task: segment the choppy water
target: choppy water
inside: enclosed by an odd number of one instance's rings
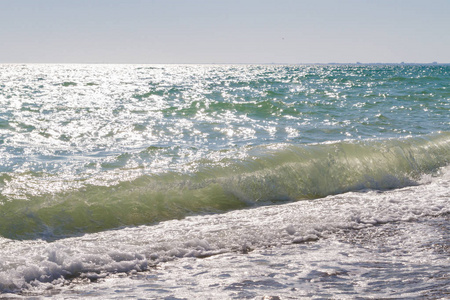
[[[325,66],[217,65],[0,65],[0,236],[0,292],[41,293],[50,286],[64,293],[63,285],[76,286],[77,279],[108,278],[119,272],[129,272],[129,280],[138,280],[133,272],[149,272],[153,266],[178,257],[217,257],[218,253],[239,257],[242,249],[258,251],[278,245],[289,248],[293,260],[297,259],[298,243],[315,240],[312,247],[326,247],[322,238],[337,240],[342,236],[354,236],[361,228],[383,226],[398,226],[397,231],[414,232],[423,221],[430,228],[437,218],[444,218],[440,228],[449,228],[445,216],[450,212],[448,168],[450,161],[450,65],[329,65]],[[253,284],[230,283],[229,289],[224,289],[223,297],[257,297],[265,294]],[[312,296],[298,291],[303,286],[275,280],[273,288],[285,296]],[[123,294],[142,298],[147,292],[154,296],[180,297],[184,294],[157,294],[156,289],[170,288],[163,286]],[[444,236],[444,249],[448,249],[448,233],[443,229],[422,243],[435,243],[439,234]],[[322,296],[344,295],[345,287],[329,286]],[[404,288],[405,294],[422,296],[431,286],[424,284],[418,293]],[[406,242],[404,251],[423,254],[423,248],[412,249]],[[449,267],[440,254],[426,253],[431,257]],[[111,296],[114,284],[102,293],[92,292],[97,296]],[[353,295],[358,292],[375,295],[372,289],[353,290]],[[412,267],[416,263],[405,259],[405,267]],[[436,268],[433,264],[425,273],[434,274]],[[237,274],[242,266],[238,266],[227,275]],[[342,274],[349,274],[360,267],[354,266]],[[212,261],[220,267],[222,258]],[[309,280],[317,273],[311,268]],[[344,245],[355,245],[354,239]]]

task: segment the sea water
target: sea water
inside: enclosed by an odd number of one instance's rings
[[[84,297],[173,299],[208,298],[268,298],[417,297],[444,298],[449,295],[450,129],[450,65],[10,65],[0,65],[0,291],[4,297],[50,296],[64,298]]]

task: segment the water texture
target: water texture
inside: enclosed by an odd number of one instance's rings
[[[449,162],[449,100],[449,66],[244,66],[163,65],[153,66],[123,65],[1,65],[0,141],[1,145],[0,179],[2,212],[1,235],[9,237],[22,237],[95,231],[126,225],[144,224],[184,216],[190,212],[219,211],[240,208],[260,202],[314,198],[362,188],[393,188],[410,184],[422,174],[435,171]]]
[[[110,297],[122,282],[115,274],[125,272],[128,281],[150,280],[152,268],[175,259],[192,259],[180,262],[194,268],[203,268],[197,258],[218,256],[210,265],[223,268],[223,260],[234,259],[246,265],[244,254],[254,251],[256,257],[281,266],[277,274],[286,279],[265,278],[263,266],[257,264],[262,272],[236,282],[242,266],[231,268],[227,274],[233,277],[221,291],[224,298],[260,297],[266,283],[285,297],[312,296],[306,289],[317,290],[317,278],[342,280],[343,285],[323,285],[319,294],[325,297],[353,295],[361,291],[373,297],[393,296],[375,281],[381,277],[363,272],[364,265],[376,269],[376,264],[388,264],[390,256],[402,260],[403,250],[409,253],[398,272],[389,267],[383,276],[393,279],[390,288],[398,290],[395,296],[445,295],[445,252],[448,247],[449,180],[450,148],[450,65],[38,65],[2,65],[0,72],[0,292],[20,294],[41,295],[48,289],[67,295],[64,285],[74,290],[80,281],[112,280],[111,286],[102,292],[95,292],[97,286],[89,286],[94,296]],[[424,264],[417,261],[423,254],[442,265],[443,271],[432,264],[419,270],[424,277],[442,276],[437,281],[421,282],[417,290],[411,285],[394,283]],[[307,259],[300,265],[311,273],[301,275],[308,283],[297,285],[288,280],[293,261],[299,264],[298,245],[313,243],[300,249]],[[156,289],[165,290],[174,284],[168,273],[162,272],[159,277],[166,279],[151,292],[158,299]],[[373,255],[385,242],[390,251],[378,262]],[[123,296],[147,297],[142,284]],[[382,235],[386,228],[405,240],[403,249],[390,235]],[[169,298],[192,294],[180,287],[179,293],[161,292]],[[321,270],[314,267],[314,251],[320,256]],[[360,263],[342,255],[360,255]],[[441,240],[441,252],[427,249],[436,245]],[[196,282],[198,292],[205,289],[202,283]],[[329,277],[328,268],[338,270]],[[420,230],[427,233],[429,238],[421,237]],[[371,235],[377,237],[372,248]],[[439,291],[429,292],[434,285]]]

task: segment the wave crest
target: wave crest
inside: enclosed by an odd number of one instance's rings
[[[90,185],[74,191],[45,195],[30,196],[28,200],[12,199],[3,199],[0,222],[0,234],[5,237],[19,239],[39,237],[49,239],[88,232],[95,232],[119,227],[153,223],[165,220],[181,218],[191,214],[221,212],[250,206],[305,199],[312,199],[345,192],[369,189],[383,190],[397,188],[416,184],[424,174],[432,174],[450,163],[450,132],[443,132],[436,134],[399,140],[352,141],[309,145],[273,145],[251,149],[252,158],[221,165],[204,162],[199,170],[191,174],[180,174],[173,172],[157,175],[145,175],[131,181],[123,182],[113,186]]]

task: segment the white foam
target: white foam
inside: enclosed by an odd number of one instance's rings
[[[50,289],[62,289],[67,285],[73,288],[75,283],[83,279],[114,278],[114,274],[127,273],[132,275],[136,272],[151,271],[154,266],[180,258],[189,264],[191,258],[217,256],[219,260],[229,256],[236,257],[253,250],[259,253],[265,249],[285,249],[290,245],[312,241],[318,241],[312,244],[323,245],[324,241],[333,240],[344,231],[355,232],[369,228],[377,228],[383,224],[404,224],[407,229],[410,224],[420,224],[412,221],[441,216],[450,213],[450,173],[448,168],[443,170],[440,177],[430,178],[428,184],[384,192],[372,191],[354,192],[328,197],[322,199],[248,209],[215,215],[190,216],[184,219],[163,222],[153,226],[142,226],[115,230],[64,239],[49,243],[41,240],[17,241],[0,238],[0,291],[5,292],[31,291],[41,294]],[[351,255],[351,250],[342,248],[340,252],[332,247],[329,260],[340,260],[342,255]],[[397,251],[414,251],[414,244],[404,242]],[[420,237],[425,244],[428,238],[419,231],[410,230],[409,234]],[[394,237],[389,243],[398,243]],[[238,273],[240,269],[234,269],[232,273]],[[193,265],[201,264],[196,261]]]

